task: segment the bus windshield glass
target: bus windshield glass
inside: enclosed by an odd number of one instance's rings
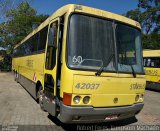
[[[142,62],[142,58],[141,41],[141,32],[139,30],[126,25],[118,23],[117,25],[116,23],[116,30],[115,28],[116,36],[117,51],[118,63],[118,71],[123,72],[131,72],[133,66],[134,71],[138,73],[144,72],[143,71]]]
[[[141,54],[141,48],[140,31],[131,27],[120,24],[116,24],[116,26],[115,27],[113,21],[98,18],[90,16],[87,16],[79,14],[73,14],[70,19],[69,30],[69,37],[67,46],[67,62],[69,67],[72,68],[77,69],[94,70],[98,70],[102,67],[103,67],[103,71],[113,71],[113,72],[117,70],[120,72],[132,72],[132,71],[131,64],[134,70],[134,71],[139,73],[143,71],[142,65]],[[115,61],[115,57],[117,57],[118,62]],[[116,37],[114,41],[114,31]],[[117,43],[116,47],[114,43]],[[114,50],[117,47],[117,51]],[[110,60],[108,59],[111,58]]]
[[[111,64],[106,65],[106,64],[108,57],[114,53],[114,39],[113,35],[112,22],[110,21],[105,20],[87,16],[75,14],[73,16],[72,14],[70,21],[70,25],[68,51],[68,62],[69,66],[74,68],[89,69],[93,69],[97,70],[102,66],[107,70],[115,70],[115,63],[113,58],[110,63]]]

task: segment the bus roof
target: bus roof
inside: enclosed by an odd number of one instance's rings
[[[160,50],[143,50],[143,57],[160,57]]]
[[[81,5],[71,4],[67,4],[69,5],[66,5],[60,8],[56,11],[41,24],[35,29],[26,37],[18,44],[15,47],[15,48],[24,42],[36,33],[49,24],[49,22],[55,18],[56,18],[63,15],[67,13],[76,12],[81,12],[86,14],[90,14],[92,15],[101,17],[115,20],[131,25],[140,29],[141,29],[140,24],[137,22],[133,20],[123,16],[117,14],[102,10],[94,8]]]

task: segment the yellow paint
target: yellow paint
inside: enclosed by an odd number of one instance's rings
[[[135,98],[136,94],[144,94],[145,88],[145,80],[144,75],[143,75],[139,77],[135,78],[134,79],[132,75],[128,75],[122,74],[124,75],[119,75],[115,73],[102,73],[102,75],[100,76],[95,76],[95,72],[77,71],[68,71],[68,74],[66,70],[67,76],[67,78],[65,74],[63,75],[62,80],[63,82],[61,88],[61,97],[63,97],[63,92],[73,93],[74,97],[75,95],[79,95],[83,98],[85,96],[91,96],[91,103],[87,104],[87,105],[82,102],[82,101],[78,104],[74,104],[73,100],[72,103],[74,106],[81,105],[86,106],[91,105],[95,107],[99,107],[118,106],[131,105],[135,103]],[[91,83],[89,84],[97,83],[101,85],[97,88],[99,89],[77,89],[76,87],[77,83]],[[138,89],[135,89],[131,88],[132,83],[133,84],[138,84],[142,86]],[[119,100],[119,102],[115,104],[113,101],[113,100],[116,96]]]
[[[36,55],[24,56],[26,57],[13,58],[12,65],[12,69],[17,71],[24,76],[30,80],[36,83],[38,80],[42,83],[43,83],[44,71],[43,73],[44,63],[44,53]],[[34,74],[35,72],[36,77],[36,81],[33,80]]]
[[[146,79],[148,81],[152,82],[156,82],[160,83],[160,68],[151,68],[145,67]]]
[[[62,61],[60,91],[60,97],[63,98],[63,92],[74,94],[72,96],[72,101],[71,105],[76,106],[88,106],[101,107],[118,106],[131,105],[135,103],[135,98],[136,94],[144,94],[145,83],[145,79],[144,75],[138,75],[134,79],[132,74],[126,74],[110,73],[104,72],[99,76],[95,76],[95,72],[87,71],[82,71],[72,70],[67,67],[66,62],[66,42],[67,32],[68,18],[72,12],[78,12],[85,13],[100,17],[112,19],[131,25],[140,29],[140,24],[135,21],[119,15],[109,12],[84,6],[79,6],[82,8],[75,9],[75,5],[66,5],[58,10],[52,15],[36,29],[26,37],[23,41],[19,43],[16,47],[18,46],[31,37],[37,32],[41,30],[45,26],[50,24],[50,21],[56,18],[65,14],[64,30],[64,34],[62,46]],[[37,78],[35,82],[40,81],[43,86],[44,77],[44,73],[52,74],[52,76],[56,76],[56,69],[50,70],[44,70],[45,57],[45,53],[40,54],[28,56],[16,58],[13,58],[13,69],[17,71],[23,75],[27,78],[33,81],[33,76],[35,72]],[[100,87],[96,90],[92,90],[84,89],[85,90],[76,89],[75,86],[78,83],[91,83],[89,84],[98,83]],[[73,103],[73,98],[77,95],[81,96],[81,101],[78,105]],[[91,97],[90,103],[85,105],[82,100],[86,95]],[[131,84],[136,84],[142,87],[139,89],[131,89]],[[118,102],[114,104],[114,98],[118,98]]]
[[[160,83],[160,68],[146,67],[145,66],[146,79],[147,81],[152,82]],[[160,57],[160,50],[145,50],[143,51],[143,55],[144,59],[146,57],[156,57],[154,58],[159,57]]]
[[[144,50],[143,53],[143,57],[160,57],[160,50]]]
[[[89,95],[91,96],[91,100],[90,105],[92,105],[95,107],[115,106],[131,105],[135,103],[135,98],[136,94],[144,94],[145,84],[144,85],[145,81],[144,78],[129,78],[113,77],[109,77],[105,76],[101,77],[93,76],[86,76],[76,75],[74,76],[73,93],[76,94],[83,94],[83,98],[86,94],[87,96]],[[100,84],[98,88],[99,89],[90,89],[92,88],[86,89],[77,89],[76,86],[77,83],[92,83],[90,84],[96,83]],[[136,84],[134,83],[141,84],[142,84],[141,87],[142,85],[141,89],[134,89],[130,86],[133,84]],[[116,103],[114,103],[114,98],[118,98],[118,102]],[[82,103],[81,103],[79,104],[86,105]],[[72,103],[75,105],[78,105],[76,104]]]

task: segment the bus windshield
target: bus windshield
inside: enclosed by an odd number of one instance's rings
[[[142,65],[141,54],[141,46],[140,31],[138,31],[138,30],[122,24],[115,24],[114,29],[113,26],[113,21],[98,18],[90,16],[87,16],[79,14],[73,14],[70,19],[69,30],[69,38],[67,46],[68,46],[67,51],[67,62],[69,67],[74,69],[97,70],[103,67],[103,71],[114,71],[118,70],[120,72],[132,72],[131,64],[134,69],[134,71],[139,73],[143,71]],[[114,33],[115,31],[116,40],[114,40]],[[118,62],[115,61],[115,57],[117,57]],[[108,59],[111,57],[111,58],[108,64]],[[117,51],[114,50],[117,46]],[[115,42],[117,43],[116,47],[115,46]],[[118,63],[117,65],[115,64]]]
[[[118,65],[118,71],[126,72],[130,72],[132,71],[131,66],[133,66],[134,71],[139,73],[143,72],[142,59],[141,41],[141,33],[140,31],[136,29],[123,24],[118,23],[117,25],[116,23],[116,30],[115,28],[116,38],[117,49]]]

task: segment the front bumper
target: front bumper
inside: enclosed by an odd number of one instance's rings
[[[119,120],[127,118],[134,116],[140,112],[144,105],[143,103],[138,103],[130,106],[116,107],[103,108],[85,107],[79,107],[67,106],[62,103],[61,102],[60,114],[58,116],[59,120],[64,123],[82,123],[91,122],[89,123],[96,122],[103,122]],[[115,119],[108,120],[104,119],[108,116],[112,116],[110,115],[115,115],[118,117]]]

